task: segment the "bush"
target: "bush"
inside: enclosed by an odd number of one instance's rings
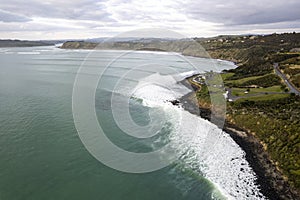
[[[275,85],[279,85],[281,84],[281,80],[280,79],[277,75],[273,74],[268,74],[270,75],[267,75],[263,77],[252,80],[247,81],[241,84],[240,86],[244,86],[242,87],[253,85],[257,85],[259,87],[265,87],[263,88],[270,87]]]

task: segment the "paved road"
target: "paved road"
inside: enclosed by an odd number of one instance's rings
[[[278,63],[274,63],[274,65],[275,73],[284,80],[285,84],[287,85],[290,90],[290,93],[295,93],[296,95],[300,95],[300,91],[291,84],[291,83],[286,76],[286,75],[281,72],[278,67]]]

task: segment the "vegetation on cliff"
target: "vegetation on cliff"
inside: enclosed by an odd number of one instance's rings
[[[232,123],[255,134],[263,143],[265,148],[269,153],[272,159],[283,173],[289,180],[291,184],[300,189],[300,134],[299,136],[300,130],[300,97],[290,94],[277,94],[275,95],[261,95],[256,97],[252,97],[244,99],[240,99],[234,102],[229,102],[227,108],[227,117]]]
[[[279,62],[285,60],[290,57],[294,57],[294,56],[285,54],[282,57],[278,56],[281,52],[297,51],[300,45],[300,33],[287,33],[283,34],[260,35],[238,36],[221,36],[211,39],[206,40],[196,39],[208,52],[212,58],[224,59],[225,60],[230,60],[236,63],[239,67],[233,71],[235,71],[235,75],[230,78],[232,79],[239,79],[245,77],[257,75],[262,75],[270,73],[272,71],[274,62]]]
[[[254,135],[261,143],[275,165],[288,181],[292,187],[300,189],[300,114],[300,97],[289,93],[284,81],[274,73],[273,63],[278,63],[281,70],[294,85],[299,88],[300,84],[300,55],[299,51],[300,43],[300,34],[290,33],[292,34],[274,34],[266,36],[241,36],[233,37],[228,36],[220,37],[207,41],[199,41],[207,50],[213,58],[219,58],[236,62],[238,66],[236,69],[230,70],[222,74],[225,86],[230,93],[232,99],[227,104],[227,121],[232,124]],[[203,85],[196,95],[199,99],[199,105],[204,104],[205,109],[209,107],[209,91]]]
[[[283,73],[286,74],[289,79],[293,85],[299,89],[300,89],[300,52],[291,53],[289,52],[282,55],[287,55],[289,56],[285,59],[282,59],[279,63],[280,68]]]

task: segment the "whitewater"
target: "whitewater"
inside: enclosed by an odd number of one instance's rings
[[[194,170],[215,184],[220,191],[229,199],[265,199],[263,195],[259,192],[259,187],[256,183],[256,176],[245,157],[245,153],[234,141],[229,135],[210,122],[186,111],[182,107],[174,106],[168,101],[177,99],[191,91],[170,75],[164,75],[154,74],[140,81],[135,90],[134,96],[143,100],[144,106],[159,107],[165,111],[172,115],[172,121],[181,123],[174,126],[175,130],[171,134],[170,138],[174,145],[174,148],[178,149],[180,153],[180,157],[183,161],[185,166]],[[195,74],[195,70],[175,75],[183,79]],[[213,139],[213,143],[205,144]]]

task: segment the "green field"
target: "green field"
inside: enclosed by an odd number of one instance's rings
[[[271,86],[273,87],[263,88],[250,88],[247,94],[244,92],[248,89],[246,88],[231,88],[232,90],[232,95],[237,96],[245,96],[249,94],[267,93],[272,92],[283,92],[283,89],[282,91],[281,86]]]
[[[254,96],[247,98],[238,99],[236,102],[239,103],[237,102],[253,101],[265,101],[274,100],[281,99],[289,97],[290,94],[263,94],[265,95]]]
[[[239,85],[251,80],[254,80],[258,78],[264,77],[265,75],[263,76],[253,76],[240,79],[234,80],[227,80],[226,83],[230,83],[235,85]],[[225,74],[224,76],[226,77]]]
[[[234,75],[234,73],[222,73],[221,76],[223,80],[224,81],[230,77]]]

